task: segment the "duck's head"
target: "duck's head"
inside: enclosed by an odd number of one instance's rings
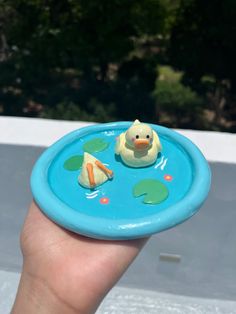
[[[138,120],[135,120],[133,124],[131,126],[127,131],[125,135],[127,145],[137,150],[146,150],[152,145],[153,139],[153,133],[152,129],[149,125],[142,123]]]

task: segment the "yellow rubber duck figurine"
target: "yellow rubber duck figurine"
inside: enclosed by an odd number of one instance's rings
[[[157,134],[149,125],[142,123],[138,120],[135,120],[134,122],[126,132],[120,134],[117,140],[115,149],[115,153],[121,156],[122,161],[127,165],[131,167],[144,167],[148,166],[152,164],[156,161],[158,154],[161,150],[161,144],[159,138]]]
[[[92,189],[102,184],[108,180],[113,178],[113,171],[109,169],[100,161],[90,154],[85,152],[81,172],[78,178],[79,183],[84,187]]]

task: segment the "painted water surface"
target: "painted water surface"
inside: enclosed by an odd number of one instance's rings
[[[160,139],[163,148],[154,165],[144,168],[131,168],[123,164],[115,155],[115,149],[116,137],[127,129],[120,128],[108,131],[96,132],[82,137],[65,147],[55,158],[50,167],[48,174],[50,187],[59,199],[75,210],[86,215],[111,219],[133,219],[147,217],[164,210],[179,201],[185,196],[189,189],[192,181],[191,166],[191,161],[188,155],[178,144],[168,137],[165,137],[159,134]],[[86,149],[93,150],[93,155],[108,167],[114,172],[114,178],[102,185],[92,190],[81,187],[78,182],[78,178],[82,161],[81,157]],[[140,185],[143,180],[154,182],[149,189],[140,190]],[[157,202],[144,202],[145,198],[149,197],[149,191],[151,191],[152,195]],[[139,193],[135,196],[133,192],[135,186],[139,186]],[[155,198],[155,187],[160,195]]]

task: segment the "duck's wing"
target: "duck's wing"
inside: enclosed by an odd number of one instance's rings
[[[153,130],[153,144],[154,142],[157,146],[158,151],[161,151],[162,150],[162,146],[160,142],[159,138],[156,132]]]
[[[125,133],[121,133],[117,138],[115,149],[115,154],[119,155],[121,152],[121,151],[125,144]]]

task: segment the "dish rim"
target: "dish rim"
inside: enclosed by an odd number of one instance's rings
[[[128,219],[113,219],[98,217],[93,217],[77,211],[70,207],[59,199],[54,193],[51,188],[48,181],[48,171],[52,162],[56,156],[65,146],[69,145],[79,138],[91,134],[91,132],[100,132],[111,131],[111,129],[127,129],[133,122],[122,121],[93,125],[78,129],[69,133],[60,139],[47,149],[38,159],[33,169],[30,182],[32,194],[36,202],[44,213],[52,220],[61,226],[69,230],[92,238],[112,240],[124,240],[136,238],[146,237],[173,227],[183,222],[193,216],[201,206],[207,197],[211,183],[211,174],[209,166],[205,158],[196,145],[187,138],[177,132],[162,126],[154,124],[148,124],[153,128],[161,135],[170,138],[180,145],[189,156],[194,175],[190,189],[181,200],[162,211],[155,214],[139,218],[134,218],[132,222]]]

